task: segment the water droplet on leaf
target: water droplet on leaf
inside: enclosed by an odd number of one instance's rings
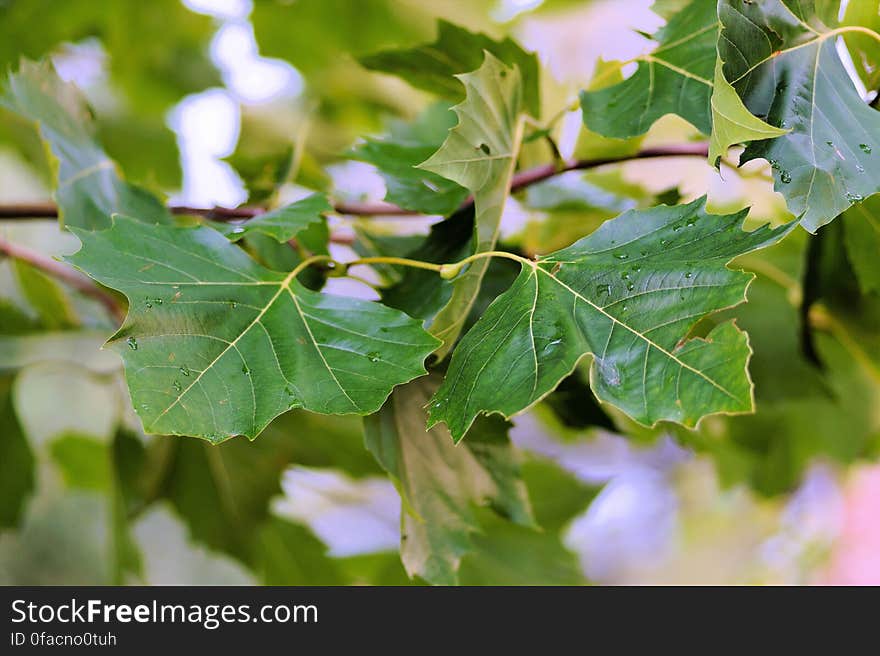
[[[791,182],[792,178],[789,172],[787,171],[781,171],[780,174],[780,181],[785,184],[787,184]]]
[[[610,284],[605,284],[601,285],[596,285],[596,295],[610,295],[611,291],[611,287]]]
[[[138,343],[135,337],[131,336],[126,339],[128,345],[131,350],[137,350],[138,348]]]
[[[859,143],[859,148],[866,154],[871,154],[872,150],[872,149],[871,145],[863,143],[861,143],[860,145]]]
[[[375,363],[379,361],[380,361],[380,354],[377,352],[371,352],[367,354],[367,356],[370,361],[371,362]]]
[[[176,381],[173,381],[172,385],[174,389],[177,393],[181,393],[182,387],[179,381],[175,380]]]
[[[615,253],[614,256],[616,259],[623,260],[628,258],[628,254],[624,253]]]
[[[190,371],[187,366],[184,365],[179,368],[180,373],[184,376],[189,377],[190,375]]]

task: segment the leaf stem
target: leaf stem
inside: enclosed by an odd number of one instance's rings
[[[376,256],[362,258],[345,263],[345,266],[351,267],[357,265],[382,264],[398,265],[435,271],[440,272],[443,265],[400,257],[382,256]]]
[[[296,266],[288,275],[287,281],[294,279],[304,270],[310,266],[319,263],[324,263],[334,265],[340,265],[330,255],[315,255],[305,259]]]
[[[464,266],[476,260],[489,257],[497,257],[514,260],[534,267],[533,261],[513,253],[502,251],[487,251],[474,254],[454,263],[438,264],[405,258],[379,256],[362,258],[342,264],[347,267],[358,265],[383,264],[397,265],[434,271],[438,273],[445,279],[451,279],[457,276]]]

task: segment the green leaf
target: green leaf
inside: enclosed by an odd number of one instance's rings
[[[848,258],[856,274],[863,293],[880,292],[880,196],[874,196],[861,203],[854,205],[843,214],[844,228],[844,242],[846,246]]]
[[[110,159],[95,138],[95,126],[90,110],[78,89],[73,85],[62,81],[49,63],[22,60],[18,73],[10,73],[0,95],[0,105],[38,124],[40,132],[56,159],[56,187],[55,198],[59,206],[59,220],[66,226],[93,229],[109,226],[111,215],[117,212],[131,214],[149,222],[169,223],[171,217],[164,205],[145,190],[125,182],[118,173],[115,163]]]
[[[18,283],[23,295],[35,311],[41,324],[49,330],[57,330],[75,327],[80,323],[68,298],[61,289],[60,285],[37,269],[19,260],[14,260],[12,264]]]
[[[850,52],[853,64],[868,91],[876,91],[880,80],[880,49],[876,39],[864,33],[855,31],[845,32],[844,39]],[[841,25],[866,27],[876,32],[880,32],[880,2],[876,0],[859,0],[848,2]]]
[[[324,194],[312,194],[306,198],[260,215],[239,225],[235,224],[214,222],[210,226],[234,242],[258,232],[271,237],[280,243],[285,243],[310,227],[323,222],[324,218],[323,213],[332,211],[332,207]]]
[[[473,426],[466,446],[455,446],[448,432],[442,426],[425,431],[425,405],[438,384],[437,376],[418,380],[397,389],[379,412],[366,418],[364,423],[366,445],[395,482],[403,500],[401,556],[409,576],[417,575],[432,583],[453,584],[457,582],[457,572],[462,556],[473,549],[473,533],[481,529],[475,506],[490,506],[498,513],[517,523],[529,526],[533,524],[525,487],[519,477],[518,463],[506,435],[508,424],[495,418],[485,418]]]
[[[791,224],[773,230],[765,226],[748,234],[740,229],[746,211],[726,216],[706,214],[704,197],[687,205],[628,211],[564,250],[524,263],[518,279],[491,306],[455,350],[447,375],[431,404],[429,426],[445,421],[455,439],[460,440],[478,414],[497,412],[509,417],[526,409],[552,391],[587,352],[594,355],[590,384],[598,399],[613,404],[644,425],[667,419],[693,427],[702,416],[718,412],[735,413],[752,411],[752,386],[745,367],[751,353],[746,336],[730,322],[717,327],[704,338],[688,339],[692,327],[704,315],[742,302],[752,276],[723,266],[735,256],[772,244],[786,234]]]
[[[102,54],[106,52],[106,63],[112,77],[113,91],[123,91],[122,99],[139,113],[160,117],[168,107],[187,95],[221,83],[220,76],[210,60],[209,44],[217,28],[211,17],[195,13],[176,0],[155,0],[149,3],[125,2],[106,5],[88,0],[72,0],[59,4],[51,0],[35,0],[27,3],[4,3],[0,10],[0,71],[16,65],[22,56],[35,59],[57,52],[70,53],[69,44],[99,40]]]
[[[434,153],[441,145],[448,131],[454,125],[454,115],[445,104],[437,104],[428,108],[412,126],[397,126],[389,138],[381,140],[369,140],[352,153],[355,158],[372,164],[377,167],[385,182],[387,191],[385,200],[404,208],[424,214],[448,215],[457,209],[466,199],[468,191],[460,185],[439,175],[416,167]]]
[[[16,526],[23,514],[26,500],[30,495],[34,487],[34,458],[27,440],[16,415],[10,393],[8,380],[1,380],[0,385],[0,447],[0,529]]]
[[[461,74],[479,68],[483,61],[484,52],[490,53],[509,66],[518,68],[522,77],[524,102],[529,112],[536,118],[540,117],[539,67],[536,55],[525,51],[515,42],[509,38],[497,41],[482,33],[474,33],[443,20],[439,20],[437,26],[437,37],[435,42],[404,50],[391,50],[362,57],[358,60],[366,68],[395,75],[402,78],[415,87],[458,102],[463,98],[461,87],[453,78]]]
[[[51,443],[48,448],[52,458],[60,470],[66,486],[75,489],[102,491],[110,490],[112,485],[112,464],[110,458],[111,452],[106,444],[86,436],[74,434],[68,434]]]
[[[358,450],[371,473],[380,469],[363,447],[359,420],[315,415],[294,411],[275,421],[257,443],[235,438],[217,446],[194,440],[182,440],[157,435],[145,449],[137,439],[128,442],[128,457],[117,456],[117,461],[129,464],[118,473],[121,483],[130,485],[126,495],[130,514],[137,514],[154,507],[153,502],[167,500],[186,524],[190,535],[198,544],[235,557],[250,568],[264,584],[293,585],[341,583],[337,562],[326,555],[326,548],[306,529],[277,517],[270,512],[271,500],[282,493],[280,482],[281,474],[291,463],[311,460],[309,441],[326,440],[325,449]]]
[[[423,37],[425,29],[412,20],[411,7],[404,12],[396,0],[360,0],[355,13],[347,0],[298,0],[292,3],[285,0],[255,0],[251,17],[262,55],[286,59],[307,76],[337,64],[341,53],[360,55],[380,48],[412,43]],[[296,38],[290,38],[293,25],[296,31]]]
[[[522,138],[523,129],[521,77],[517,68],[509,68],[487,51],[483,65],[476,71],[458,76],[466,90],[466,100],[454,108],[460,123],[453,129],[440,149],[419,167],[447,178],[468,189],[475,199],[475,253],[491,251],[496,245],[502,216]],[[430,331],[444,341],[438,352],[438,357],[443,358],[453,346],[478,292],[482,278],[488,266],[488,260],[477,261],[455,280],[452,295],[446,306],[435,316]]]
[[[715,59],[718,21],[714,4],[706,0],[694,0],[686,8],[673,16],[667,24],[652,37],[660,44],[652,53],[635,58],[639,63],[635,73],[622,82],[600,90],[582,91],[580,95],[584,122],[591,130],[610,137],[627,138],[645,133],[655,121],[667,114],[674,113],[688,121],[702,133],[709,134],[711,130],[710,99],[712,91],[712,76]]]
[[[585,583],[577,557],[562,545],[559,535],[513,524],[489,515],[482,522],[483,531],[474,537],[475,549],[463,557],[460,577],[462,585],[515,585],[519,586],[580,585]]]
[[[313,535],[306,528],[277,517],[270,517],[259,530],[254,544],[252,558],[255,573],[259,575],[261,582],[266,585],[340,585],[348,582],[343,575],[341,565],[338,561],[328,557],[326,546]]]
[[[126,217],[117,217],[111,229],[93,233],[75,229],[83,248],[67,260],[98,281],[127,295],[130,311],[122,328],[108,341],[111,348],[122,355],[133,403],[148,432],[203,437],[215,443],[236,435],[256,436],[274,417],[297,406],[325,414],[364,414],[378,410],[394,386],[426,373],[422,362],[438,344],[412,318],[376,303],[316,293],[305,288],[290,274],[279,273],[262,267],[212,229],[151,226]]]
[[[832,220],[853,204],[880,190],[880,170],[875,161],[880,150],[880,113],[866,105],[857,92],[834,46],[839,30],[828,30],[817,18],[813,3],[784,4],[781,0],[768,0],[762,3],[747,3],[740,0],[722,0],[718,6],[722,28],[718,54],[724,62],[723,73],[752,114],[766,119],[769,124],[790,130],[789,134],[773,139],[755,141],[749,144],[741,159],[741,164],[760,157],[768,160],[774,169],[775,189],[785,197],[789,210],[799,217],[803,226],[811,232]]]
[[[714,166],[718,166],[720,158],[724,156],[731,145],[762,139],[770,139],[784,135],[790,131],[772,126],[750,113],[743,103],[736,91],[723,76],[723,61],[719,58],[716,62],[714,77],[714,89],[711,97],[712,125],[709,152],[709,162]]]

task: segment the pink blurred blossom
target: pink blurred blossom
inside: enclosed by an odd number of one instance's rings
[[[823,583],[831,585],[880,585],[880,466],[875,465],[856,470],[851,474],[845,488],[845,504],[843,528],[828,568],[822,579]]]

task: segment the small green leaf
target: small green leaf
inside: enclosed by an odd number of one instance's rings
[[[261,233],[273,238],[280,243],[284,243],[294,238],[301,232],[316,224],[322,223],[324,219],[323,213],[332,211],[332,207],[324,194],[313,194],[301,200],[262,214],[239,225],[235,224],[214,222],[211,226],[232,241],[237,241],[256,232]]]
[[[449,179],[468,189],[473,196],[476,211],[475,236],[475,253],[491,251],[496,245],[502,216],[523,135],[522,86],[518,69],[508,67],[487,51],[482,66],[474,72],[457,76],[466,88],[466,100],[454,108],[460,123],[452,129],[440,149],[419,167]],[[455,280],[451,299],[436,316],[431,326],[431,332],[443,340],[443,345],[438,351],[438,357],[443,359],[452,347],[478,293],[481,281],[488,265],[488,259],[474,263],[464,274]]]
[[[643,425],[667,419],[693,427],[705,414],[751,412],[752,388],[746,369],[750,351],[746,335],[729,322],[717,327],[704,338],[689,338],[691,327],[706,314],[741,303],[752,276],[723,266],[735,256],[772,244],[786,234],[793,224],[774,229],[764,227],[750,233],[740,230],[746,211],[726,216],[706,214],[704,197],[688,205],[629,211],[603,224],[596,232],[565,249],[526,263],[512,287],[494,302],[456,348],[446,379],[431,403],[429,427],[445,421],[455,439],[460,440],[478,414],[497,412],[509,417],[531,406],[553,390],[587,352],[594,355],[590,386],[599,399],[617,406]]]
[[[443,426],[425,430],[425,405],[438,384],[437,376],[418,380],[397,389],[379,412],[365,419],[365,438],[367,447],[391,476],[403,499],[401,555],[409,576],[417,575],[432,583],[453,584],[457,582],[457,571],[463,556],[473,549],[472,534],[481,528],[474,506],[489,506],[516,523],[531,527],[533,523],[525,487],[519,476],[519,468],[506,434],[508,425],[497,418],[485,418],[473,426],[466,445],[456,447]]]
[[[784,135],[790,131],[772,126],[750,113],[732,86],[728,83],[723,74],[723,63],[720,58],[716,62],[714,78],[714,88],[711,99],[712,119],[712,129],[709,152],[709,162],[714,166],[718,165],[720,158],[724,156],[731,145],[761,139],[770,139]]]
[[[710,100],[718,30],[718,21],[714,3],[706,0],[694,0],[687,7],[675,14],[653,38],[660,44],[652,53],[635,58],[640,63],[635,73],[622,82],[603,89],[580,92],[585,126],[607,137],[628,138],[645,133],[655,121],[667,114],[674,113],[688,121],[702,133],[709,134],[711,130]]]
[[[149,222],[170,223],[171,217],[164,205],[148,192],[124,181],[111,160],[95,138],[95,127],[91,112],[79,90],[72,84],[61,80],[50,63],[22,60],[18,73],[10,73],[0,93],[0,105],[38,124],[42,135],[57,160],[55,199],[59,206],[59,220],[67,226],[91,229],[107,227],[114,212],[131,214]]]
[[[122,355],[133,403],[148,432],[204,437],[215,443],[236,435],[255,436],[276,416],[298,406],[325,414],[364,414],[378,410],[394,386],[426,373],[422,361],[439,344],[405,314],[371,302],[316,293],[304,288],[293,276],[265,269],[209,227],[185,228],[151,226],[126,217],[117,217],[111,229],[94,233],[74,230],[84,246],[67,260],[103,284],[127,295],[130,311],[122,328],[110,339],[109,346]]]
[[[776,190],[784,196],[789,210],[800,218],[802,225],[811,232],[831,221],[851,206],[880,190],[880,167],[876,162],[880,149],[880,113],[866,104],[857,92],[838,54],[835,44],[840,31],[830,30],[821,23],[813,3],[784,3],[780,0],[747,3],[740,0],[721,0],[718,10],[722,25],[718,54],[724,63],[723,73],[751,113],[779,128],[790,130],[785,136],[750,142],[741,159],[741,164],[760,157],[768,160],[773,168]]]
[[[354,151],[353,157],[376,166],[385,181],[387,192],[384,200],[406,209],[426,214],[449,215],[465,201],[468,191],[460,185],[441,176],[416,167],[440,147],[450,128],[454,127],[454,115],[444,103],[430,106],[412,125],[394,126],[391,137],[381,140],[369,140]]]
[[[385,51],[359,58],[360,63],[367,68],[398,76],[416,87],[458,102],[463,98],[462,89],[453,77],[479,68],[483,60],[483,55],[486,51],[509,66],[518,68],[522,77],[524,102],[529,112],[536,118],[540,117],[539,67],[536,55],[525,51],[509,37],[499,42],[483,34],[470,32],[444,20],[438,20],[436,42],[409,49]]]

